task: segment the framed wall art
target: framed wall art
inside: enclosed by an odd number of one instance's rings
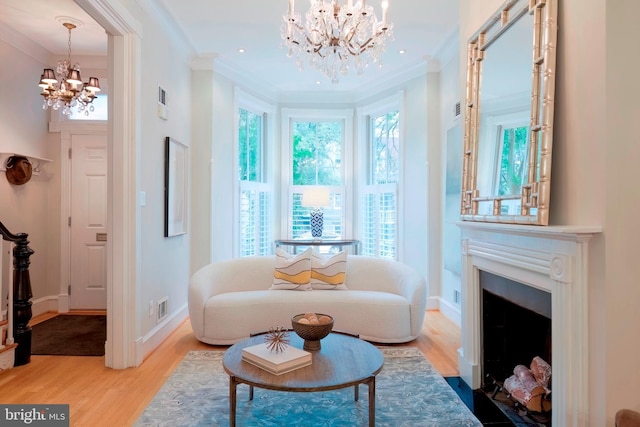
[[[174,139],[170,137],[165,137],[165,144],[165,237],[170,237],[187,233],[188,201],[188,147]]]

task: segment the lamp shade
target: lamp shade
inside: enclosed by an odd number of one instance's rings
[[[72,70],[71,69],[66,80],[69,83],[73,84],[78,85],[82,84],[81,76],[80,75],[80,71],[76,69]]]
[[[43,73],[41,77],[41,81],[48,84],[52,84],[57,83],[57,81],[55,77],[55,74],[53,69],[44,69]]]
[[[304,190],[302,197],[302,206],[311,207],[325,207],[330,205],[330,193],[328,188],[322,187],[313,187]]]
[[[89,90],[93,92],[97,92],[101,90],[100,88],[99,79],[95,77],[90,77],[88,83],[86,83],[85,87]]]

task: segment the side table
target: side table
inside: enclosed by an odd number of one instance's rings
[[[349,239],[345,240],[335,240],[310,239],[306,240],[275,240],[274,244],[276,248],[283,246],[289,246],[293,248],[294,254],[297,253],[298,247],[305,247],[309,246],[320,247],[336,247],[341,249],[345,247],[352,247],[354,255],[358,255],[360,250],[360,240]]]

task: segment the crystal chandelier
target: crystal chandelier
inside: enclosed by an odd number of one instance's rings
[[[301,15],[294,10],[294,0],[289,0],[289,10],[283,17],[284,22],[281,28],[281,34],[284,45],[288,48],[287,57],[295,57],[298,66],[301,70],[306,58],[310,65],[320,71],[334,83],[338,83],[338,74],[346,75],[352,64],[359,76],[370,63],[381,63],[381,57],[385,50],[385,42],[392,37],[393,24],[387,22],[388,2],[384,0],[382,4],[382,20],[378,21],[372,7],[366,4],[366,0],[360,0],[354,5],[354,0],[345,0],[343,5],[339,5],[337,0],[311,0],[311,6],[305,15],[305,23],[301,19]]]
[[[42,88],[41,94],[44,98],[43,109],[53,108],[55,110],[62,108],[63,115],[72,115],[71,109],[77,106],[78,113],[83,113],[87,116],[94,111],[93,100],[97,97],[96,92],[100,91],[99,79],[95,77],[90,77],[88,83],[83,83],[81,79],[79,64],[72,65],[71,58],[71,30],[77,27],[72,23],[62,23],[68,30],[68,55],[67,59],[59,61],[56,70],[45,68],[41,77],[38,86]]]

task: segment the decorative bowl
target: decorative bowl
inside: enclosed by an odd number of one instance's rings
[[[315,351],[320,350],[321,346],[320,340],[324,338],[332,331],[334,320],[332,316],[320,313],[306,313],[293,316],[291,320],[292,328],[297,335],[304,339],[303,349],[309,351]],[[322,323],[316,323],[312,320],[314,315],[318,322],[322,321]]]

